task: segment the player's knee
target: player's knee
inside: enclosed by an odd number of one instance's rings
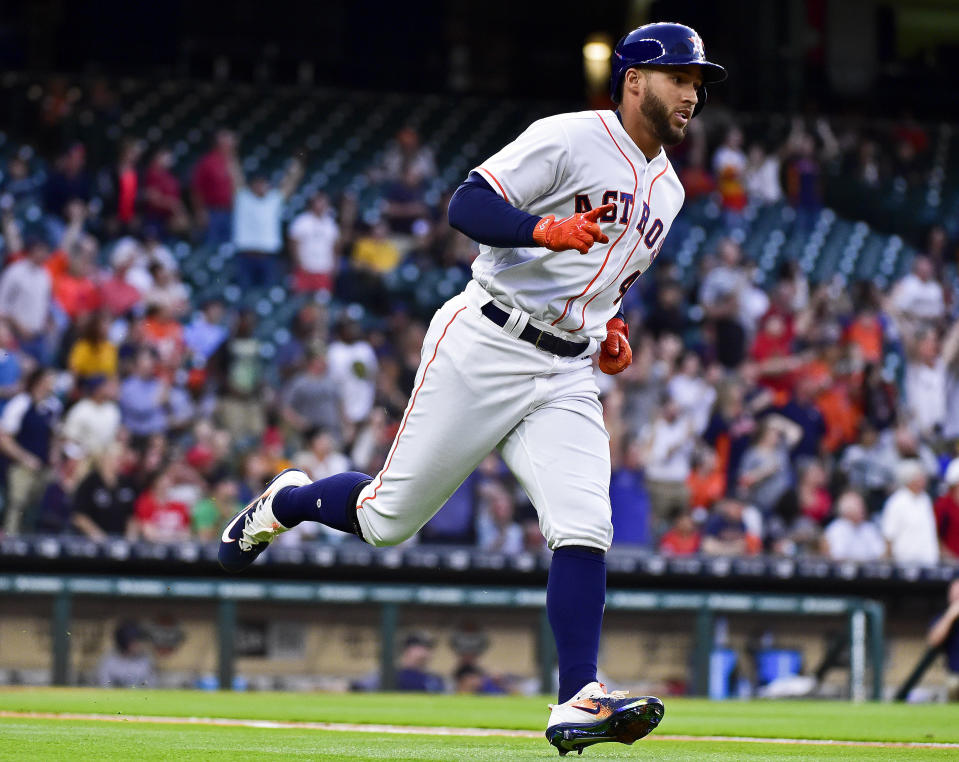
[[[388,523],[382,526],[362,526],[363,539],[369,544],[375,547],[385,547],[398,545],[411,537],[416,532],[406,527],[399,526],[392,523]]]

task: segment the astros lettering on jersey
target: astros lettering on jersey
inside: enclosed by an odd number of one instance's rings
[[[655,259],[684,200],[684,190],[664,150],[648,161],[626,132],[615,112],[606,110],[562,114],[539,120],[503,149],[474,169],[512,205],[538,216],[553,214],[558,219],[612,202],[617,208],[599,219],[610,243],[594,245],[585,256],[571,251],[556,252],[536,247],[503,249],[482,245],[473,266],[473,278],[498,300],[527,312],[568,338],[592,337],[601,341],[606,335],[605,323],[614,313],[627,290]]]

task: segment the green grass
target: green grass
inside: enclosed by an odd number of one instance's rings
[[[0,760],[235,760],[238,754],[247,759],[442,760],[557,759],[557,753],[542,739],[484,738],[413,735],[384,735],[333,731],[10,718],[0,720]],[[16,688],[0,691],[0,711],[107,714],[119,717],[141,715],[475,727],[544,730],[547,698],[480,697],[368,694],[219,693],[184,691],[118,691]],[[690,699],[670,699],[659,734],[737,736],[880,741],[959,742],[959,706],[942,705],[849,704],[829,702],[712,702]],[[956,759],[958,750],[808,746],[755,743],[649,740],[628,747],[609,743],[587,749],[584,756],[600,759],[707,760],[821,759]]]

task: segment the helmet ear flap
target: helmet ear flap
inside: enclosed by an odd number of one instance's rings
[[[706,103],[707,97],[707,91],[705,86],[702,86],[697,89],[697,103],[693,110],[692,117],[696,117],[703,109]]]

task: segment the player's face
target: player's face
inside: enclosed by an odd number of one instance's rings
[[[679,143],[684,139],[687,127],[698,99],[697,90],[703,84],[697,64],[683,67],[665,67],[649,71],[640,108],[654,134],[663,144],[671,146]]]

